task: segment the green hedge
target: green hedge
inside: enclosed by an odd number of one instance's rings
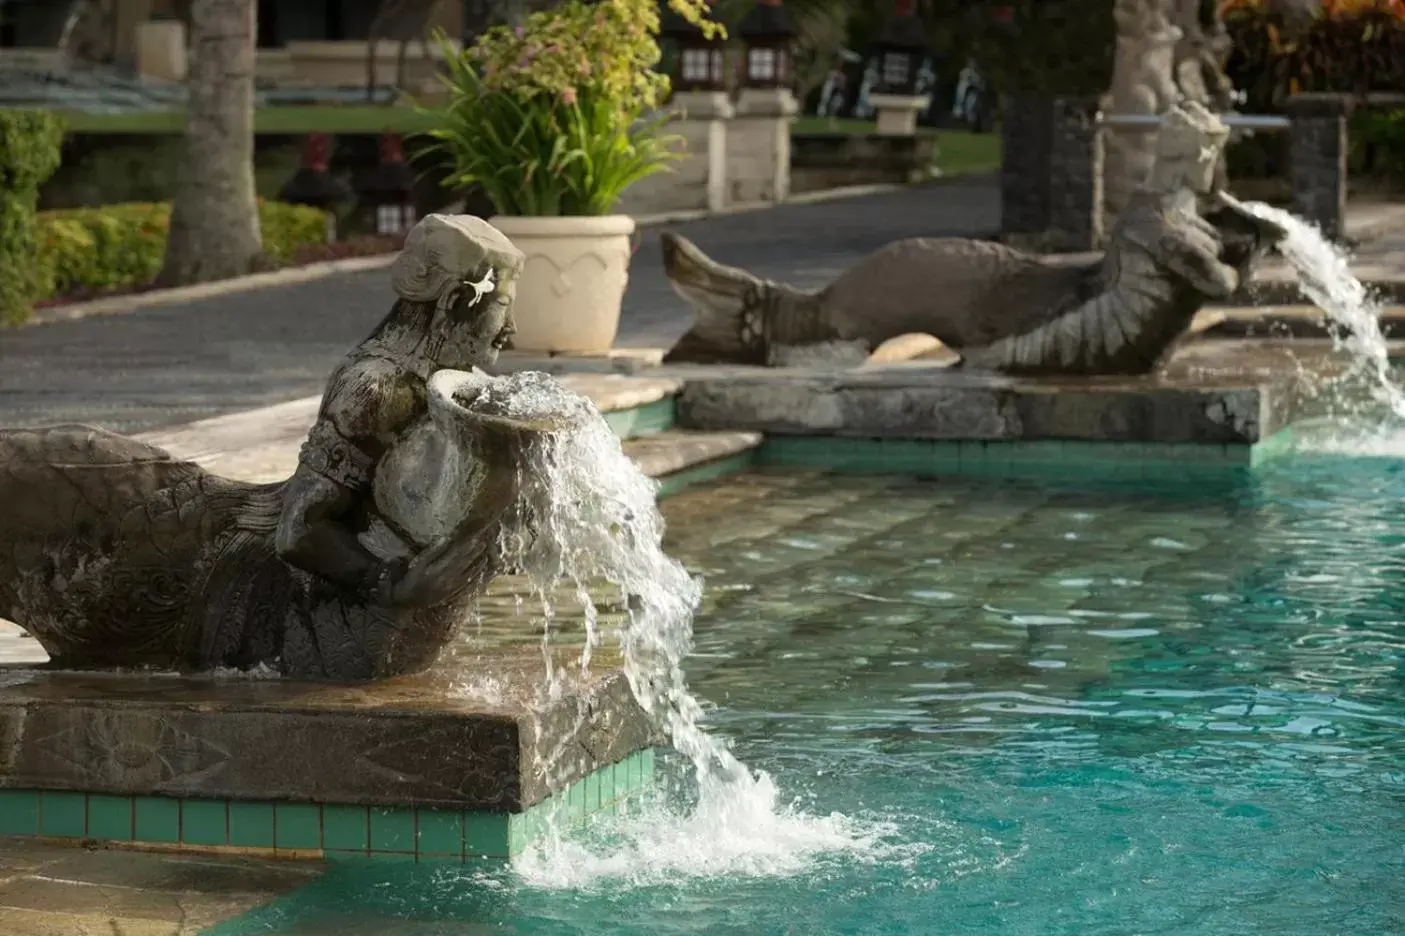
[[[1360,115],[1353,125],[1354,137],[1353,143],[1372,150],[1373,164],[1370,168],[1398,183],[1405,184],[1405,108],[1388,111],[1367,112]]]
[[[144,285],[155,279],[163,264],[171,205],[164,203],[127,203],[38,214],[37,268],[42,281],[42,299]],[[264,254],[273,266],[291,262],[300,250],[327,243],[327,215],[316,208],[263,201],[259,206]]]
[[[43,295],[43,282],[31,260],[35,252],[35,214],[40,186],[60,165],[64,125],[61,119],[47,112],[24,110],[0,110],[0,325],[21,321],[29,315],[33,302]]]

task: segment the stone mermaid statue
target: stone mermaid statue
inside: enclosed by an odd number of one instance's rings
[[[477,217],[429,215],[413,228],[390,273],[398,298],[388,315],[331,376],[293,477],[278,484],[255,484],[221,478],[153,446],[101,430],[78,426],[0,431],[0,614],[34,635],[60,668],[147,668],[184,671],[270,666],[286,676],[339,681],[366,680],[417,671],[430,665],[469,615],[472,601],[504,567],[499,533],[514,520],[523,467],[534,445],[575,417],[524,422],[503,416],[501,383],[474,368],[491,363],[513,333],[511,307],[525,258],[503,235]]]
[[[1229,132],[1223,123],[1202,105],[1189,101],[1170,110],[1159,131],[1155,166],[1119,217],[1103,258],[1072,263],[988,242],[957,238],[917,238],[893,242],[856,264],[825,288],[811,291],[773,282],[713,261],[681,236],[664,234],[665,266],[673,287],[694,309],[694,325],[669,352],[666,361],[782,365],[812,349],[833,349],[834,357],[865,356],[890,338],[913,333],[929,334],[960,355],[962,367],[1032,375],[1140,375],[1156,371],[1206,302],[1225,300],[1239,289],[1256,261],[1283,238],[1284,231],[1254,215],[1215,183],[1216,169]]]

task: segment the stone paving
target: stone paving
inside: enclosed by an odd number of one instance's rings
[[[82,421],[128,432],[181,424],[318,393],[331,368],[388,310],[392,295],[384,269],[218,296],[121,315],[50,324],[0,333],[0,425],[17,426]],[[865,254],[896,238],[924,235],[989,236],[998,228],[999,194],[994,178],[981,178],[816,204],[788,205],[769,210],[719,216],[672,226],[719,260],[801,284],[819,285]],[[672,293],[663,272],[657,229],[645,229],[632,270],[618,345],[667,347],[688,327],[689,311]]]

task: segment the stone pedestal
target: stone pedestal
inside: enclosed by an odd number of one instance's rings
[[[742,93],[726,135],[727,186],[730,204],[767,201],[783,202],[789,195],[790,127],[799,108],[791,92],[784,88],[745,88]]]
[[[1348,122],[1352,101],[1344,94],[1296,94],[1288,100],[1286,108],[1291,123],[1290,130],[1291,175],[1293,198],[1293,212],[1319,226],[1326,236],[1336,240],[1344,235],[1348,186]]]
[[[1092,97],[1080,99],[1057,99],[1053,101],[1050,152],[1049,217],[1047,249],[1062,252],[1094,251],[1102,246],[1104,232],[1103,215],[1103,145],[1098,123],[1098,101]]]
[[[1042,234],[1050,225],[1050,194],[1054,110],[1052,97],[1038,92],[1019,91],[1009,94],[1005,103],[1002,134],[1001,197],[1001,235],[1006,240]]]
[[[188,62],[186,27],[180,20],[152,20],[137,25],[135,35],[135,55],[137,71],[141,76],[171,82],[183,82],[186,78]]]
[[[877,110],[877,134],[881,136],[914,136],[916,132],[918,114],[926,110],[932,104],[930,95],[917,96],[890,94],[871,94],[868,101]]]
[[[0,835],[33,835],[112,844],[307,857],[511,858],[553,820],[570,822],[613,807],[643,789],[652,771],[652,731],[617,664],[597,658],[592,676],[579,677],[573,654],[562,653],[556,671],[570,679],[564,693],[545,698],[545,666],[539,647],[485,649],[455,645],[432,673],[362,685],[330,685],[234,676],[226,678],[59,673],[19,666],[0,668]]]

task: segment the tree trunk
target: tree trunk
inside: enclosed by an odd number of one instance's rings
[[[1170,22],[1168,0],[1116,0],[1115,15],[1117,33],[1113,80],[1106,113],[1113,115],[1158,115],[1166,112],[1180,96],[1174,78],[1175,52],[1180,33]],[[1144,181],[1155,160],[1156,128],[1137,127],[1123,128],[1112,126],[1104,130],[1104,230],[1110,232],[1134,189]]]
[[[187,125],[181,175],[173,205],[165,261],[157,281],[163,285],[180,285],[232,277],[248,273],[262,249],[253,171],[254,75],[257,0],[193,0],[191,11],[189,94]]]

